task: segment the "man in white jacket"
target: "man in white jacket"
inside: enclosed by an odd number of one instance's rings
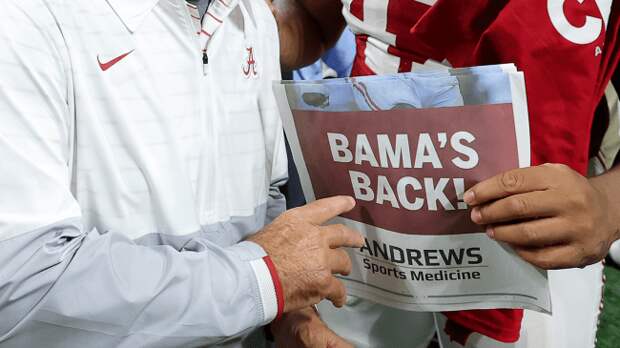
[[[0,229],[0,345],[4,347],[101,347],[192,346],[219,343],[272,321],[277,315],[311,306],[326,297],[339,306],[345,301],[345,288],[332,274],[349,272],[351,262],[339,246],[361,246],[361,236],[343,226],[321,226],[326,220],[354,207],[351,197],[333,197],[277,217],[285,208],[278,186],[286,180],[286,160],[280,122],[270,84],[279,78],[279,50],[275,20],[264,1],[242,0],[213,0],[205,13],[183,0],[6,0],[0,12]]]

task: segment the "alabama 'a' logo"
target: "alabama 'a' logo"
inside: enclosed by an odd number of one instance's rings
[[[246,48],[247,55],[247,59],[242,68],[243,69],[243,73],[246,78],[254,78],[258,75],[256,67],[256,62],[254,56],[253,47],[250,47]]]
[[[595,42],[603,32],[605,24],[608,20],[611,7],[612,0],[547,0],[547,9],[551,22],[556,30],[566,39],[573,43],[580,45],[586,45]],[[601,17],[595,17],[588,15],[578,24],[573,23],[569,20],[565,11],[565,7],[568,1],[577,2],[572,6],[588,6],[583,2],[590,1],[595,2]]]

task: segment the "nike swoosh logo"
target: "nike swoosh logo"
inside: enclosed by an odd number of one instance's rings
[[[99,56],[97,56],[97,60],[102,71],[106,71],[133,52],[135,50],[132,50],[119,56],[107,62],[101,62]]]

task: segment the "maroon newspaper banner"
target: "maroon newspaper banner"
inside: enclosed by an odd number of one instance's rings
[[[384,111],[324,112],[292,110],[300,145],[316,199],[337,195],[353,195],[357,201],[356,208],[344,217],[398,233],[437,235],[481,232],[481,228],[471,222],[467,205],[462,200],[463,191],[480,181],[499,173],[519,166],[512,104],[497,104],[428,109],[403,109]]]

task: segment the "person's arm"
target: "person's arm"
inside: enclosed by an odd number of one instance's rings
[[[73,91],[70,62],[62,33],[43,2],[8,0],[0,13],[0,183],[0,331],[0,346],[60,346],[64,347],[93,346],[193,346],[214,343],[271,321],[277,314],[307,306],[327,297],[339,304],[344,301],[343,287],[331,274],[348,272],[347,261],[335,248],[344,245],[361,246],[361,236],[339,227],[319,226],[328,219],[353,207],[352,200],[340,197],[279,217],[274,224],[261,232],[257,243],[244,242],[225,248],[196,237],[181,251],[168,246],[143,246],[130,239],[121,231],[91,231],[83,229],[79,205],[70,192],[72,124],[71,97]],[[305,253],[307,258],[293,257]]]
[[[587,179],[566,166],[555,164],[546,164],[540,166],[509,171],[479,183],[465,193],[464,199],[468,204],[473,205],[472,220],[476,223],[487,226],[487,233],[491,238],[510,244],[521,257],[535,265],[545,269],[553,269],[581,267],[594,263],[605,257],[612,242],[620,238],[620,168],[615,168],[608,172],[599,176]]]
[[[90,346],[115,346],[123,344],[139,346],[204,344],[218,341],[271,321],[277,313],[276,297],[270,273],[263,259],[266,255],[262,248],[249,241],[224,249],[199,238],[192,241],[187,249],[176,250],[169,246],[142,246],[126,237],[122,231],[92,231],[83,229],[80,208],[70,191],[70,169],[73,114],[71,110],[71,67],[62,35],[53,18],[42,2],[32,1],[25,2],[7,1],[0,12],[0,170],[0,328],[0,345],[31,346]]]
[[[272,0],[272,5],[278,26],[281,45],[280,54],[283,71],[288,71],[308,65],[316,61],[328,49],[336,43],[345,26],[345,21],[342,15],[342,2],[338,0]]]

